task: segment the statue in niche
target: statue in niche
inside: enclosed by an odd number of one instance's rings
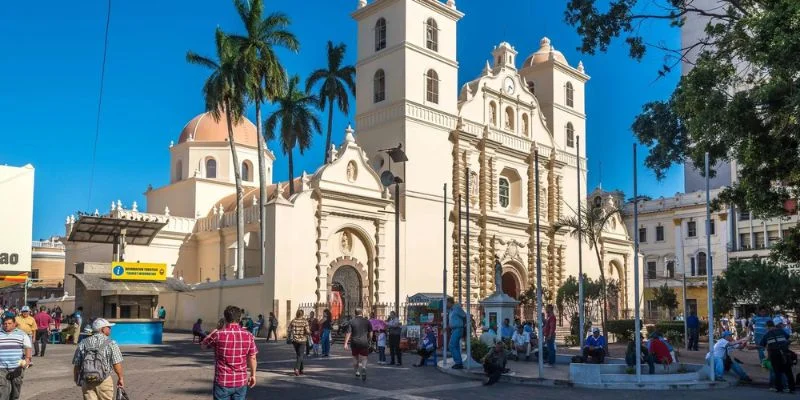
[[[502,265],[498,256],[495,254],[494,275],[495,285],[496,287],[495,292],[498,294],[503,294],[502,283]]]
[[[470,171],[470,183],[469,181],[470,187],[470,192],[469,194],[470,198],[470,202],[474,204],[479,200],[479,186],[478,173],[475,171]]]
[[[350,255],[352,251],[352,238],[350,233],[346,231],[343,231],[341,237],[341,241],[340,245],[342,253],[346,255]]]
[[[354,182],[356,179],[356,174],[357,172],[355,163],[351,161],[347,166],[346,170],[347,180],[350,182]]]

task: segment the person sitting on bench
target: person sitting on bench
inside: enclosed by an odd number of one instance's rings
[[[606,341],[604,337],[600,333],[599,328],[595,327],[592,331],[592,335],[588,336],[585,340],[583,348],[583,359],[588,362],[589,356],[596,363],[600,364],[604,361]]]
[[[526,360],[530,360],[531,345],[530,341],[530,337],[528,333],[524,331],[524,327],[518,324],[516,332],[512,335],[512,348],[514,356],[518,361],[521,357],[520,356],[524,354]]]
[[[487,375],[487,379],[484,383],[484,385],[492,385],[498,381],[503,373],[507,372],[506,365],[506,355],[504,346],[502,342],[499,342],[494,345],[494,348],[485,355],[482,361],[484,371]]]
[[[437,340],[436,336],[430,326],[425,328],[425,336],[419,343],[418,353],[420,356],[420,361],[416,364],[413,365],[416,367],[423,367],[428,359],[435,354],[437,348],[436,344]]]
[[[207,335],[207,334],[202,328],[202,319],[198,319],[196,323],[193,326],[192,330],[193,336],[198,336],[201,342]]]

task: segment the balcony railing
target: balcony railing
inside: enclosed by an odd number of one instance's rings
[[[32,241],[32,247],[35,248],[44,248],[65,249],[65,247],[63,243],[55,241]]]

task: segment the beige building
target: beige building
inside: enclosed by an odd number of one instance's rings
[[[35,305],[43,300],[56,301],[63,300],[64,291],[63,286],[65,271],[65,247],[58,237],[53,237],[48,240],[32,241],[31,246],[31,269],[29,276],[27,299],[29,305]],[[0,289],[0,304],[20,306],[25,304],[24,284],[16,283]],[[45,305],[46,301],[40,304]]]
[[[441,291],[442,251],[447,250],[450,290],[457,288],[458,261],[466,267],[466,250],[469,245],[473,282],[461,281],[472,286],[473,302],[492,294],[494,256],[502,261],[504,286],[515,295],[532,286],[536,280],[534,158],[538,149],[540,165],[543,282],[553,294],[568,275],[577,275],[577,239],[564,232],[550,233],[552,223],[575,212],[579,198],[586,199],[586,151],[576,152],[578,140],[586,135],[584,85],[589,78],[580,62],[574,68],[546,37],[519,65],[517,50],[505,41],[494,48],[482,74],[460,88],[456,53],[457,23],[463,16],[453,1],[423,0],[362,0],[352,16],[358,24],[356,132],[348,126],[343,145],[331,148],[331,161],[310,175],[305,173],[290,182],[297,192],[289,196],[288,183],[272,183],[272,151],[258,148],[253,124],[246,120],[235,128],[235,144],[241,165],[232,165],[224,118],[217,122],[205,112],[189,122],[171,147],[170,184],[146,190],[146,210],[113,201],[108,216],[166,222],[149,246],[126,245],[123,251],[126,261],[166,262],[169,275],[195,286],[193,293],[159,295],[159,302],[168,308],[167,327],[187,327],[198,317],[213,323],[226,303],[236,302],[255,314],[275,311],[283,325],[300,303],[327,302],[336,291],[344,300],[344,310],[394,301],[395,290],[394,177],[399,177],[399,224],[400,297]],[[602,267],[623,287],[611,315],[628,315],[633,306],[633,249],[623,221],[615,219],[602,241]],[[266,271],[259,268],[257,151],[266,152],[268,183]],[[245,260],[237,266],[233,168],[240,168],[245,182]],[[67,242],[67,274],[74,274],[77,262],[110,263],[112,246]],[[463,198],[462,218],[470,207],[470,239],[467,243],[466,221],[461,220],[463,243],[456,241],[459,215],[454,198]],[[620,206],[622,198],[598,191],[591,198],[600,207]],[[588,246],[584,245],[584,272],[598,277],[600,267]],[[394,163],[385,150],[401,144],[410,161]],[[232,280],[238,268],[244,268],[246,280]],[[66,227],[68,237],[77,221],[70,215]],[[443,185],[448,184],[448,202],[443,204]],[[576,193],[579,163],[582,193]],[[76,283],[70,276],[65,282],[68,292]],[[466,182],[472,191],[467,204]]]

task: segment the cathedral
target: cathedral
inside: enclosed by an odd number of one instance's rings
[[[568,276],[578,274],[578,246],[583,246],[583,272],[597,278],[600,267],[621,285],[611,316],[625,317],[633,308],[633,243],[619,214],[609,222],[598,249],[582,244],[568,231],[550,229],[559,219],[574,215],[579,206],[606,209],[623,206],[619,194],[597,191],[587,195],[586,178],[584,89],[589,77],[581,62],[573,67],[547,37],[519,64],[515,47],[504,41],[493,48],[481,74],[459,87],[459,65],[456,55],[457,23],[463,16],[453,0],[360,0],[352,16],[357,22],[356,126],[346,128],[344,142],[329,149],[330,161],[311,174],[304,173],[288,182],[272,182],[274,155],[268,148],[259,148],[255,126],[247,119],[235,127],[234,142],[240,165],[233,165],[224,115],[219,121],[204,112],[189,121],[169,148],[171,159],[169,184],[146,190],[146,209],[113,201],[108,215],[126,218],[141,216],[167,223],[148,246],[127,245],[125,259],[167,263],[169,275],[202,290],[218,288],[218,296],[264,314],[274,310],[283,325],[299,304],[331,301],[332,297],[342,298],[346,308],[393,302],[397,283],[401,301],[417,293],[441,293],[443,258],[447,256],[448,292],[470,286],[473,304],[493,293],[495,258],[502,264],[502,288],[514,297],[536,284],[536,217],[541,225],[542,277],[545,291],[554,294]],[[199,317],[215,322],[219,306],[208,306],[198,293],[193,301],[179,301],[177,295],[159,300],[176,313],[166,320],[182,325]],[[77,262],[110,262],[108,247],[68,242],[66,290],[74,294]],[[265,270],[261,271],[260,260],[258,152],[265,152],[268,197]],[[244,181],[245,259],[237,263],[234,168],[239,168]],[[76,219],[68,216],[66,227],[68,237]],[[538,158],[539,193],[537,202],[535,164]],[[395,280],[395,256],[400,262],[399,282]],[[399,147],[408,159],[394,157]],[[472,280],[465,280],[468,264]]]

